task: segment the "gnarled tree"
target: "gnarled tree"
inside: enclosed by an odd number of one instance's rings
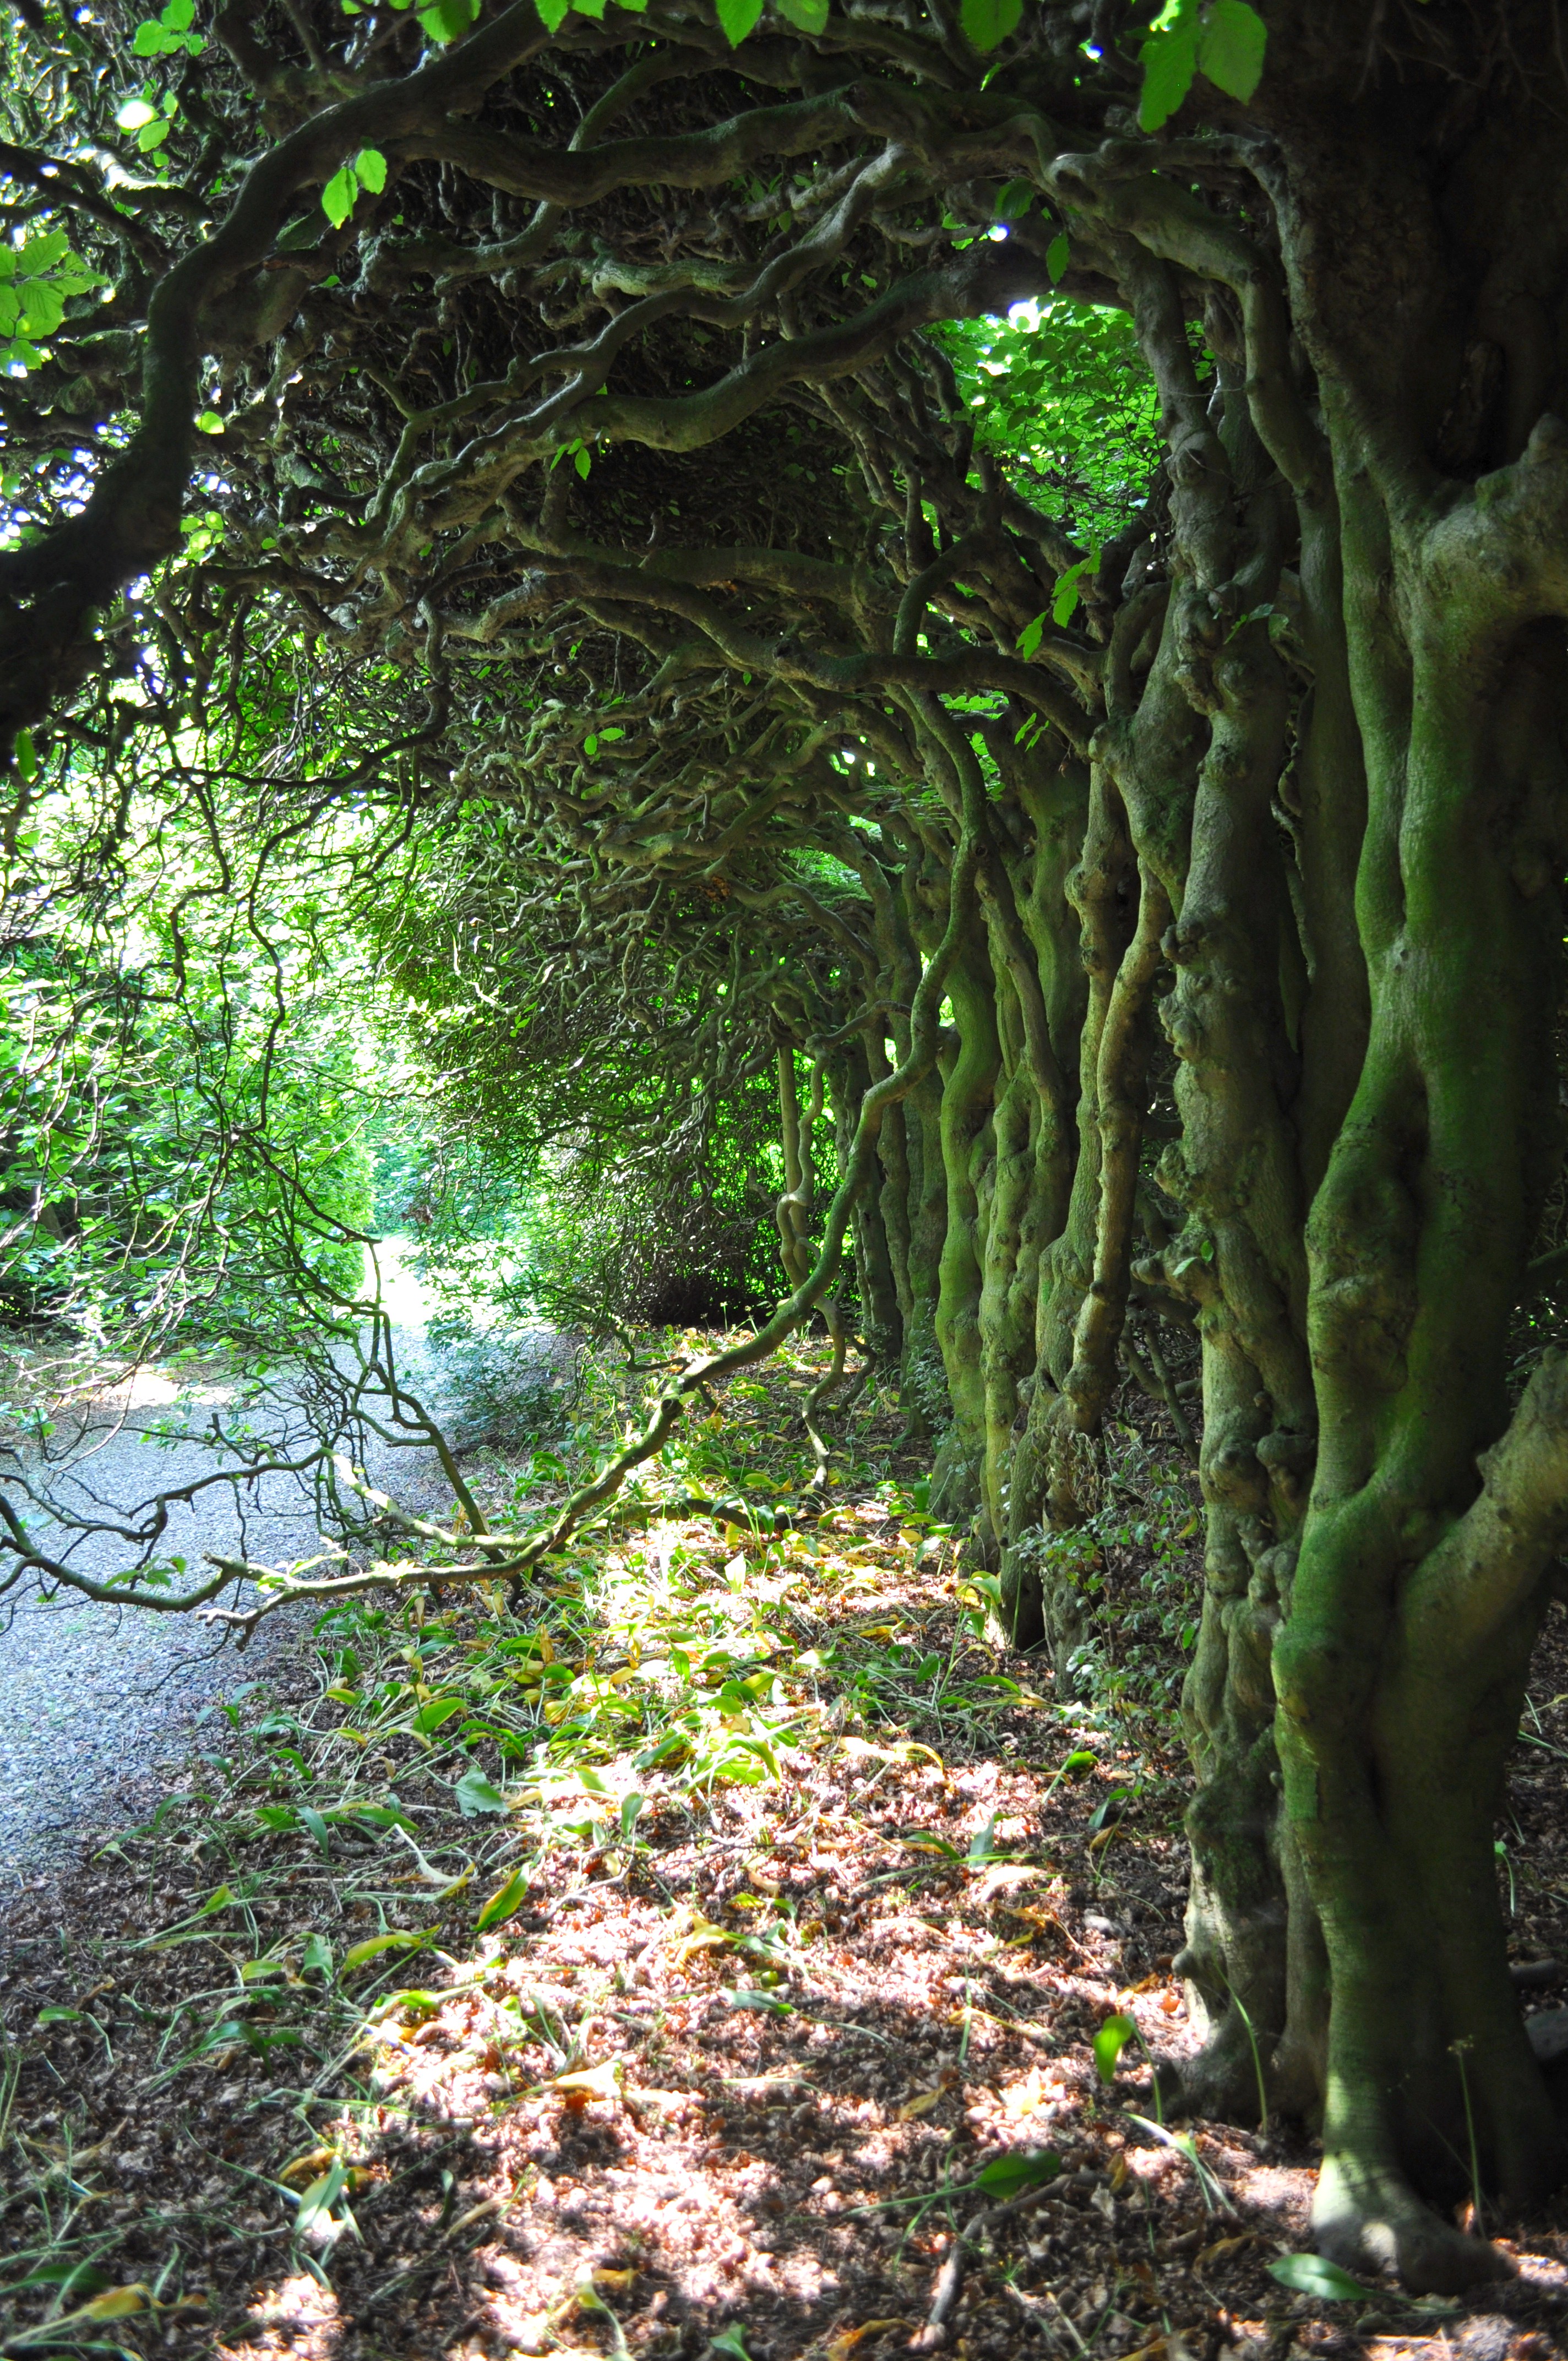
[[[1322,2115],[1324,2246],[1442,2287],[1497,2267],[1434,2212],[1473,2136],[1487,2185],[1523,2203],[1560,2177],[1563,2141],[1508,1982],[1490,1823],[1568,1501],[1563,1365],[1550,1355],[1512,1400],[1508,1344],[1560,1151],[1556,1055],[1568,556],[1568,92],[1551,0],[1304,5],[1065,5],[867,4],[587,10],[339,8],[313,0],[135,30],[115,7],[79,19],[49,0],[13,37],[11,220],[60,225],[109,293],[75,283],[2,395],[18,532],[0,555],[0,711],[9,733],[12,851],[30,808],[120,726],[104,680],[139,637],[158,648],[158,697],[188,716],[265,636],[375,684],[380,736],[342,792],[385,798],[461,868],[466,924],[504,932],[538,993],[696,991],[688,1076],[780,1069],[788,1183],[779,1224],[794,1320],[824,1296],[850,1240],[867,1336],[901,1363],[913,1411],[942,1421],[941,1493],[997,1559],[1018,1637],[1070,1651],[1076,1609],[1052,1540],[1081,1514],[1130,1318],[1195,1326],[1201,1352],[1208,1595],[1186,1706],[1197,1781],[1186,1972],[1212,2020],[1186,2096],[1212,2110],[1253,2100],[1255,2042],[1272,2103]],[[1097,398],[1070,329],[1109,313],[1153,390],[1158,460],[1137,482],[1086,481],[1051,418]],[[1041,415],[1021,448],[959,324],[1042,307]],[[808,1220],[798,1060],[839,1121],[840,1181],[817,1239]],[[77,266],[27,245],[37,284]]]

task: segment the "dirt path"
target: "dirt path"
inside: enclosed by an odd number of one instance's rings
[[[199,1717],[258,1682],[285,1673],[301,1627],[298,1614],[266,1622],[245,1651],[191,1619],[104,1609],[76,1595],[49,1600],[23,1598],[0,1635],[0,1904],[21,1889],[42,1883],[72,1857],[80,1831],[115,1798],[123,1807],[137,1783],[179,1772]],[[208,1383],[181,1391],[164,1377],[143,1372],[130,1399],[104,1406],[72,1454],[73,1470],[53,1488],[62,1506],[86,1517],[129,1511],[157,1491],[177,1488],[223,1463],[200,1443],[157,1444],[148,1431],[178,1414],[194,1434],[232,1400],[233,1389]],[[239,1494],[223,1486],[172,1511],[166,1547],[199,1568],[207,1552],[242,1554],[276,1565],[304,1557],[320,1545],[308,1485],[292,1476],[262,1478]],[[395,1456],[397,1495],[411,1505],[434,1506],[438,1477],[432,1454],[397,1453],[370,1469],[374,1480],[388,1481]],[[103,1579],[126,1564],[123,1548],[109,1536],[89,1535],[70,1550],[72,1564]],[[431,1375],[418,1325],[395,1329],[400,1362],[413,1381]],[[281,1444],[291,1425],[287,1400],[248,1420],[256,1432]]]

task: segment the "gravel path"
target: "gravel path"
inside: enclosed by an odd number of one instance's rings
[[[0,1639],[0,1899],[44,1883],[74,1861],[84,1826],[124,1819],[181,1770],[192,1740],[220,1752],[223,1725],[197,1730],[198,1719],[248,1683],[289,1676],[310,1621],[307,1609],[286,1610],[261,1625],[244,1653],[192,1619],[106,1609],[69,1594],[51,1602],[24,1598]],[[148,1495],[189,1480],[218,1464],[199,1444],[155,1447],[144,1430],[180,1410],[193,1432],[204,1425],[219,1392],[201,1388],[176,1402],[173,1387],[144,1379],[123,1414],[88,1436],[72,1477],[57,1488],[61,1503],[82,1513],[131,1510]],[[319,1545],[313,1503],[299,1478],[266,1477],[240,1495],[223,1486],[172,1511],[165,1550],[182,1553],[196,1570],[208,1550],[278,1564],[312,1554]],[[395,1497],[427,1512],[446,1498],[431,1452],[396,1452]],[[93,1535],[71,1551],[72,1563],[103,1576],[126,1562],[111,1539]],[[400,1365],[417,1384],[424,1354],[419,1329],[397,1330]],[[280,1405],[252,1426],[279,1440],[286,1430],[286,1406]],[[371,1462],[371,1479],[388,1483],[391,1467]]]

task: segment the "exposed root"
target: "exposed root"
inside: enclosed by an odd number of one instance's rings
[[[1412,2293],[1456,2294],[1475,2284],[1514,2276],[1516,2267],[1508,2256],[1486,2241],[1465,2235],[1425,2204],[1397,2169],[1340,2153],[1325,2155],[1312,2207],[1311,2225],[1321,2254],[1350,2271],[1391,2268]]]

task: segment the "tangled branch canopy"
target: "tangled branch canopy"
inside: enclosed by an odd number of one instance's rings
[[[320,943],[352,944],[368,994],[400,993],[466,1138],[565,1144],[590,1174],[676,1174],[664,1211],[756,1198],[762,1092],[776,1092],[778,1312],[663,1389],[602,1485],[659,1450],[690,1396],[821,1308],[841,1364],[852,1324],[934,1444],[936,1499],[992,1569],[1009,1631],[1071,1676],[1084,1612],[1061,1542],[1090,1516],[1102,1421],[1129,1374],[1201,1453],[1208,1588],[1183,1708],[1196,1781],[1185,1976],[1212,2037],[1182,2078],[1192,2105],[1283,2107],[1322,2124],[1319,2238],[1342,2261],[1454,2287],[1498,2265],[1442,2216],[1462,2154],[1511,2203],[1554,2185],[1568,2148],[1509,1984],[1490,1825],[1568,1513],[1568,1429],[1543,1287],[1561,1268],[1560,976],[1568,807],[1568,198],[1561,40],[1550,2],[1187,0],[289,0],[136,16],[23,0],[6,40],[0,684],[15,1010],[40,1027],[43,911],[66,895],[125,930],[152,862],[144,971],[181,1004],[194,936],[230,910],[255,968],[256,1170],[280,1170],[265,1108]],[[319,1235],[310,1286],[346,1318],[323,1248],[354,1224],[301,1148],[286,1176]],[[24,1231],[67,1193],[44,1116],[9,1191]],[[37,1095],[78,1053],[12,1059]]]

